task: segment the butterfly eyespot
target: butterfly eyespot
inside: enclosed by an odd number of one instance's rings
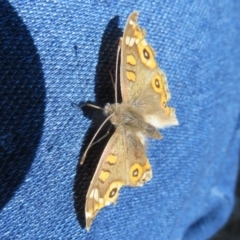
[[[117,188],[113,188],[109,194],[109,198],[113,198],[116,194],[117,192]]]
[[[158,79],[156,77],[155,82],[155,86],[158,88],[160,88],[160,84]]]
[[[146,59],[149,60],[150,59],[150,55],[148,51],[144,48],[143,50],[143,54]]]
[[[137,164],[133,164],[130,169],[130,173],[129,171],[131,182],[135,185],[137,185],[140,178],[141,178],[143,171],[143,167],[139,164],[135,163]]]
[[[104,197],[104,200],[105,204],[109,205],[110,204],[115,202],[115,204],[118,196],[118,193],[120,189],[123,185],[123,182],[117,181],[114,182],[112,182],[106,193]]]
[[[166,116],[170,116],[171,112],[171,108],[169,107],[168,106],[166,102],[164,100],[161,104],[163,109]]]
[[[152,86],[153,90],[157,93],[162,93],[164,91],[163,87],[162,80],[161,76],[158,74],[154,76],[151,81]]]
[[[133,171],[132,175],[135,177],[137,177],[139,173],[138,169],[137,168]]]
[[[138,46],[139,56],[140,54],[140,59],[143,64],[150,69],[155,69],[153,68],[157,67],[157,64],[154,57],[154,53],[150,46],[148,45],[146,40],[144,39],[136,46]]]

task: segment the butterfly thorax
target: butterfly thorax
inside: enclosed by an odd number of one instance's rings
[[[105,114],[109,116],[112,115],[110,119],[111,123],[118,128],[122,128],[124,130],[129,132],[138,134],[141,133],[146,136],[153,138],[161,138],[160,134],[156,128],[145,121],[141,113],[137,108],[132,105],[127,104],[123,103],[117,103],[115,104],[106,104],[104,110]]]

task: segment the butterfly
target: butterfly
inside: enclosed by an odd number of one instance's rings
[[[139,27],[137,20],[139,12],[135,11],[129,15],[122,37],[120,38],[118,52],[121,60],[120,67],[120,83],[122,98],[122,102],[118,103],[116,97],[116,103],[112,104],[106,104],[104,108],[104,113],[108,116],[103,124],[109,121],[115,126],[115,131],[104,149],[87,193],[85,209],[86,225],[88,231],[92,223],[98,212],[104,207],[116,202],[122,186],[141,186],[152,178],[152,169],[146,154],[145,137],[161,139],[162,136],[157,129],[179,124],[175,114],[175,109],[169,107],[167,103],[170,99],[170,94],[165,73],[159,68],[155,58],[155,54],[153,49],[147,42],[145,38],[146,32]],[[115,96],[117,92],[117,77],[115,83]],[[118,58],[117,56],[116,71],[118,66]]]

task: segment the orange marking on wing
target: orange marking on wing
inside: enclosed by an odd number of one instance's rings
[[[136,64],[136,60],[135,57],[131,54],[132,55],[127,55],[127,63],[133,66],[137,65]]]
[[[130,71],[126,71],[126,75],[128,80],[133,81],[137,80],[136,79],[136,76],[134,72]]]
[[[111,164],[115,164],[117,161],[117,156],[113,154],[110,154],[107,158],[107,160],[106,161]]]
[[[108,178],[110,176],[110,172],[108,171],[102,170],[99,176],[99,179],[103,182],[105,182]]]

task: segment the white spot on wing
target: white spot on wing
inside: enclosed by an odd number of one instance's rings
[[[91,192],[89,196],[89,198],[92,198],[90,199],[94,198],[94,200],[98,202],[99,198],[99,193],[97,188],[94,188]]]
[[[143,146],[144,144],[145,146],[145,139],[144,135],[140,132],[137,132],[136,134]]]
[[[150,124],[156,128],[163,128],[171,126],[178,125],[178,121],[175,116],[171,118],[165,120],[163,119],[159,119],[158,116],[154,115],[146,115],[144,118],[146,122]]]
[[[86,212],[85,214],[86,218],[92,218],[93,217],[93,213],[89,212]]]
[[[134,45],[136,38],[132,37],[130,40],[129,45],[131,47]]]
[[[142,178],[144,181],[143,183],[149,181],[152,177],[152,171],[150,170],[145,172],[144,171]]]
[[[130,37],[128,36],[127,35],[125,41],[127,46],[128,44],[129,46],[130,41]]]
[[[135,25],[135,23],[131,18],[129,21],[130,26],[131,25]]]
[[[143,46],[147,46],[148,44],[146,40],[144,38],[142,41]]]
[[[106,203],[105,201],[105,206],[107,206],[113,203],[111,201],[107,201]]]

